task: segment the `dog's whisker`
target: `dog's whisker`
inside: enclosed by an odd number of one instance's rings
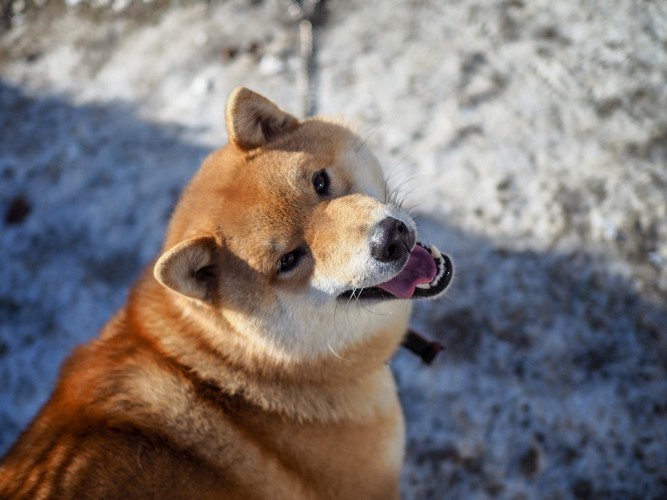
[[[351,360],[344,358],[337,353],[336,352],[328,342],[327,345],[327,346],[329,349],[334,355],[334,356],[343,361],[347,362],[351,362]]]
[[[378,123],[365,130],[363,133],[357,135],[357,137],[352,145],[352,149],[356,152],[360,151],[367,143],[373,135],[379,128],[383,123]]]

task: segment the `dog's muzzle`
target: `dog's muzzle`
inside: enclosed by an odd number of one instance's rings
[[[433,245],[428,246],[417,241],[415,234],[404,222],[392,217],[387,217],[377,224],[371,237],[370,247],[371,255],[374,259],[383,264],[389,264],[403,262],[402,266],[395,276],[389,280],[368,288],[347,291],[340,295],[339,298],[389,299],[393,298],[406,299],[435,297],[444,292],[450,283],[453,276],[453,265],[450,258],[442,253]]]

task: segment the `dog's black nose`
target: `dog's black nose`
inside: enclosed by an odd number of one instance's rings
[[[372,256],[376,259],[383,262],[389,262],[399,260],[403,258],[409,253],[415,242],[415,237],[412,231],[402,221],[389,217],[378,223],[371,238],[370,248]]]

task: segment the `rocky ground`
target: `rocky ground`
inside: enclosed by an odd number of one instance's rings
[[[667,496],[667,6],[658,0],[556,3],[544,0],[391,1],[328,0],[317,21],[317,110],[344,117],[360,129],[381,159],[392,182],[418,212],[422,234],[452,255],[458,267],[454,289],[445,300],[419,305],[413,327],[447,344],[448,350],[429,368],[404,351],[394,361],[408,426],[408,446],[402,486],[405,498],[657,498]],[[225,142],[224,103],[230,90],[240,83],[264,93],[289,110],[298,110],[298,30],[284,1],[4,0],[0,14],[0,401],[0,451],[5,450],[49,394],[60,362],[73,346],[91,337],[119,306],[138,271],[156,254],[174,199],[207,152]]]

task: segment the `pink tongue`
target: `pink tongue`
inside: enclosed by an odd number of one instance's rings
[[[416,285],[430,283],[436,275],[437,269],[434,259],[429,252],[419,245],[415,245],[403,270],[397,276],[385,283],[376,286],[384,290],[399,298],[411,298],[415,291]]]

